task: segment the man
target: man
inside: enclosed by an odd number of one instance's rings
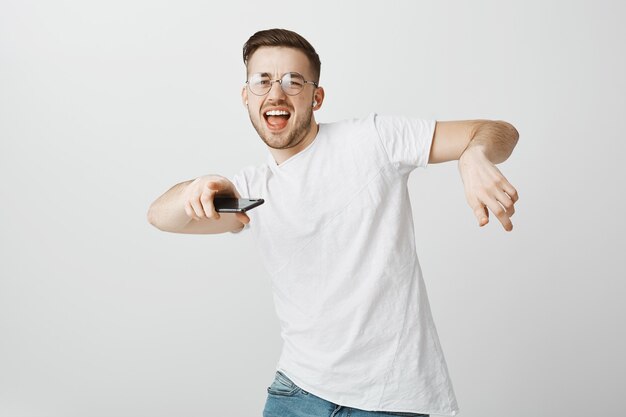
[[[325,90],[319,86],[320,60],[312,45],[298,34],[287,30],[273,29],[255,33],[243,47],[248,80],[242,90],[242,99],[251,121],[269,151],[267,164],[245,168],[230,180],[218,175],[209,175],[175,185],[152,204],[148,212],[149,222],[161,230],[182,233],[217,233],[250,230],[257,241],[266,268],[271,276],[276,310],[284,343],[274,380],[269,389],[263,416],[357,416],[457,414],[458,408],[432,317],[415,247],[412,216],[407,186],[408,176],[414,168],[457,159],[467,199],[481,227],[487,224],[490,210],[509,232],[518,193],[494,165],[507,159],[518,140],[517,130],[507,122],[482,120],[441,122],[375,115],[360,119],[318,124],[313,112],[322,108]],[[218,195],[266,199],[266,203],[244,214],[218,214],[213,207],[213,198]]]

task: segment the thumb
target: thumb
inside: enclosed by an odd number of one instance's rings
[[[237,219],[242,222],[242,223],[247,224],[251,221],[246,213],[235,213]]]

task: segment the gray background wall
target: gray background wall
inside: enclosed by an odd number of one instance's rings
[[[294,3],[171,1],[32,1],[0,0],[0,416],[260,416],[281,345],[268,279],[249,235],[192,236],[163,233],[146,223],[147,206],[170,185],[211,172],[230,176],[244,166],[263,162],[267,151],[250,124],[239,98],[244,76],[240,47],[254,31],[272,27],[292,28],[308,38],[320,52],[327,99],[317,117],[322,123],[375,112],[447,120],[483,118],[509,120],[522,134],[513,156],[498,167],[520,193],[513,233],[506,233],[493,215],[487,227],[479,228],[465,197],[455,161],[415,171],[410,180],[418,251],[436,322],[463,416],[619,416],[626,372],[624,322],[624,115],[626,109],[625,6],[620,1],[326,2]]]

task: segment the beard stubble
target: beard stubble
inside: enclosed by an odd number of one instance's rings
[[[269,141],[272,136],[273,136],[271,132],[266,131],[264,125],[265,121],[263,115],[261,115],[261,119],[257,124],[250,114],[249,116],[252,123],[259,136],[267,146],[276,149],[287,149],[298,145],[304,139],[311,128],[312,120],[312,108],[308,108],[306,113],[301,121],[293,127],[292,131],[287,136],[285,144],[280,146],[272,145]]]

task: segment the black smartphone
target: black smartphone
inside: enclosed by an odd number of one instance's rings
[[[213,203],[216,211],[230,213],[245,212],[264,203],[264,199],[246,199],[230,197],[218,197],[213,199]]]

